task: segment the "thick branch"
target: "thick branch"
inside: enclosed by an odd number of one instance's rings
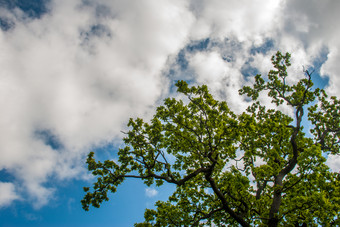
[[[211,172],[207,174],[206,175],[206,180],[210,183],[211,187],[215,193],[222,203],[222,208],[234,219],[238,222],[241,226],[246,227],[250,226],[246,221],[230,208],[226,199],[223,194],[218,188],[215,182],[212,178],[211,176]]]
[[[266,180],[261,184],[258,180],[257,183],[257,187],[256,196],[256,200],[259,200],[261,197],[262,193],[266,186],[268,181]]]
[[[269,219],[268,226],[277,226],[279,220],[277,216],[281,204],[283,184],[283,180],[285,176],[293,170],[297,163],[299,153],[299,149],[297,144],[296,139],[301,127],[302,117],[304,113],[303,106],[307,97],[307,93],[310,87],[311,73],[310,75],[307,70],[307,74],[309,78],[308,83],[304,92],[301,102],[297,105],[296,116],[296,127],[293,128],[293,132],[290,141],[292,147],[293,155],[292,159],[289,160],[287,165],[283,168],[275,178],[274,185],[274,191],[273,200],[270,211],[269,215]]]

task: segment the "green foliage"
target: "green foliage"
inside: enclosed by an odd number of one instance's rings
[[[126,146],[118,151],[118,162],[108,160],[103,163],[94,159],[94,153],[90,153],[87,160],[88,168],[97,179],[92,188],[84,187],[86,194],[82,202],[83,208],[88,211],[90,206],[99,207],[102,202],[108,200],[107,192],[114,193],[119,185],[127,178],[142,179],[147,186],[154,184],[161,186],[165,183],[176,184],[176,190],[168,201],[157,201],[155,210],[147,209],[145,213],[145,222],[134,226],[205,226],[213,223],[217,226],[248,226],[255,225],[264,226],[334,225],[339,224],[338,214],[340,210],[340,192],[339,173],[331,173],[325,162],[327,153],[339,154],[339,100],[335,97],[328,98],[323,90],[313,89],[312,74],[305,70],[306,77],[293,85],[287,84],[287,69],[290,65],[290,55],[278,53],[271,59],[275,69],[270,71],[266,79],[259,75],[255,76],[255,84],[251,87],[243,87],[239,92],[252,98],[253,102],[244,113],[237,115],[230,110],[226,102],[215,100],[209,92],[207,86],[189,87],[185,81],[177,81],[178,91],[186,96],[186,101],[170,98],[164,100],[164,105],[158,107],[154,116],[150,122],[145,122],[139,118],[130,120],[128,124],[130,130],[124,139]],[[288,105],[294,112],[293,118],[277,110],[267,108],[256,100],[264,90],[276,105]],[[306,110],[308,110],[307,118],[312,126],[311,137],[303,133],[302,121]]]

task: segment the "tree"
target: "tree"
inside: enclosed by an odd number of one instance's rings
[[[99,207],[102,202],[108,200],[108,192],[114,193],[119,185],[127,178],[142,179],[147,186],[154,184],[161,186],[164,182],[176,185],[176,189],[168,201],[156,201],[156,210],[149,209],[145,210],[145,222],[134,226],[202,226],[214,223],[217,226],[251,226],[255,225],[278,226],[335,225],[339,224],[340,196],[340,174],[331,172],[325,163],[327,154],[339,155],[340,120],[339,115],[339,100],[335,97],[328,98],[324,90],[313,87],[311,72],[304,70],[305,78],[292,85],[287,82],[287,68],[290,64],[290,54],[277,53],[272,58],[274,69],[270,71],[267,77],[256,75],[253,87],[244,86],[239,93],[253,99],[246,111],[237,115],[230,110],[226,102],[214,100],[206,85],[189,87],[185,81],[178,81],[176,85],[179,92],[185,96],[187,100],[167,98],[162,106],[158,107],[154,116],[149,123],[139,118],[130,120],[128,124],[130,128],[124,139],[126,146],[118,151],[119,161],[107,160],[103,162],[94,160],[94,152],[89,153],[87,161],[88,168],[97,178],[92,190],[88,187],[83,188],[86,193],[82,201],[83,208],[88,211],[90,206]],[[276,109],[268,109],[257,100],[261,92],[267,94],[277,106],[286,105],[294,112],[292,117]],[[310,134],[304,134],[302,123],[308,121],[311,126]]]

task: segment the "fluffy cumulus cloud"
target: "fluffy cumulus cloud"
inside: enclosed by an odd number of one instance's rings
[[[80,158],[92,147],[101,145],[118,137],[128,118],[137,115],[146,116],[150,109],[166,89],[167,81],[161,72],[168,56],[175,53],[185,44],[193,18],[187,4],[181,1],[144,1],[137,4],[133,1],[52,1],[49,6],[51,11],[38,19],[33,19],[11,15],[15,26],[7,31],[0,33],[1,50],[0,63],[1,72],[0,91],[0,100],[2,108],[0,147],[1,156],[0,169],[5,169],[15,177],[17,185],[21,185],[37,207],[44,205],[53,194],[54,189],[44,187],[41,185],[51,178],[62,179],[79,176],[81,172]]]
[[[197,38],[214,37],[222,39],[226,38],[234,38],[240,42],[250,42],[261,43],[264,38],[272,36],[275,31],[281,27],[282,22],[280,19],[281,12],[280,11],[283,6],[283,2],[279,0],[274,0],[269,2],[264,0],[257,0],[253,1],[243,0],[231,0],[227,1],[211,0],[202,0],[200,1],[192,1],[192,10],[197,19],[195,25],[192,30],[192,37]]]
[[[330,167],[331,170],[335,172],[339,172],[340,174],[340,155],[334,155],[330,154],[328,157],[326,164]]]
[[[231,62],[224,61],[219,53],[214,51],[206,53],[198,53],[190,57],[189,62],[189,66],[194,70],[195,74],[195,78],[198,84],[206,84],[214,92],[215,96],[227,101],[228,103],[234,110],[239,112],[245,109],[245,104],[242,99],[242,97],[238,95],[238,91],[242,85],[243,81],[242,76],[239,70],[235,66],[238,62],[235,63]],[[228,87],[228,89],[224,88]]]
[[[8,205],[13,201],[19,199],[19,198],[16,192],[15,191],[15,186],[11,183],[5,182],[7,183],[0,182],[0,192],[1,190],[0,199],[0,208],[4,207]]]
[[[145,195],[148,197],[155,197],[158,193],[158,191],[156,189],[152,188],[146,188],[145,191]]]
[[[2,108],[0,122],[0,169],[13,176],[13,182],[0,182],[0,191],[7,192],[0,196],[0,206],[9,205],[12,201],[25,198],[38,208],[48,203],[56,189],[53,185],[47,188],[45,183],[51,180],[61,180],[84,176],[83,157],[91,149],[118,140],[129,117],[139,116],[148,118],[161,99],[169,94],[173,80],[186,79],[194,84],[206,84],[218,98],[227,100],[235,111],[240,112],[246,105],[245,99],[238,96],[238,89],[252,81],[252,74],[268,72],[271,67],[269,58],[277,49],[293,53],[292,81],[303,76],[302,65],[309,66],[320,58],[321,75],[329,78],[328,92],[339,96],[340,81],[338,76],[340,52],[338,13],[340,6],[337,1],[246,0],[201,0],[197,1],[169,0],[162,1],[108,0],[52,0],[47,2],[46,11],[38,17],[31,17],[17,8],[0,8],[0,16],[3,28],[0,32],[0,104]],[[145,195],[154,196],[158,192],[148,188]],[[339,165],[339,159],[333,159],[332,166]]]
[[[296,1],[290,0],[286,2],[286,6],[284,12],[285,25],[284,30],[286,35],[280,40],[288,48],[294,50],[298,50],[301,56],[300,63],[310,61],[311,64],[313,59],[317,57],[323,49],[327,49],[327,60],[321,67],[321,75],[329,77],[329,82],[327,90],[330,94],[340,96],[340,82],[338,74],[340,69],[337,63],[340,59],[340,54],[338,50],[340,46],[340,42],[338,38],[340,34],[340,25],[336,22],[338,19],[338,11],[340,8],[340,2],[332,0],[321,1],[306,1],[308,0]],[[293,49],[295,47],[298,49]]]

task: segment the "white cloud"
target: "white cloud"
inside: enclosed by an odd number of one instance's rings
[[[278,27],[281,23],[280,18],[280,12],[282,1],[278,0],[269,1],[259,0],[252,1],[244,0],[231,0],[227,1],[211,0],[204,0],[200,1],[192,1],[192,8],[197,20],[195,25],[192,30],[192,34],[193,38],[215,37],[223,39],[226,37],[230,38],[234,37],[241,42],[252,41],[261,42],[265,35],[270,35],[274,27]]]
[[[330,80],[326,90],[330,95],[334,95],[338,97],[340,97],[340,79],[339,75],[340,69],[339,63],[340,59],[340,54],[338,50],[339,46],[340,48],[340,44],[335,47],[330,48],[330,51],[328,55],[327,54],[328,60],[323,65],[321,69],[321,74],[325,76],[327,75],[328,76]]]
[[[242,85],[242,77],[238,67],[234,65],[239,63],[230,63],[223,60],[218,52],[213,51],[206,53],[198,53],[190,57],[189,62],[189,66],[194,70],[196,77],[196,81],[200,84],[206,84],[218,98],[222,99],[227,101],[230,106],[236,111],[240,111],[245,109],[245,106],[241,96],[239,96],[238,91]]]
[[[331,171],[340,173],[340,155],[335,155],[329,154],[327,159],[326,164],[330,167]]]
[[[286,2],[286,7],[284,11],[284,17],[285,25],[284,36],[286,40],[279,43],[279,44],[283,44],[290,48],[294,54],[296,51],[305,52],[305,56],[301,60],[305,61],[314,57],[320,52],[321,48],[325,47],[329,50],[328,59],[322,67],[321,72],[324,76],[328,76],[330,80],[330,85],[327,90],[331,94],[339,96],[340,94],[340,81],[337,73],[340,69],[337,63],[340,57],[338,50],[340,43],[338,38],[340,34],[340,26],[337,22],[339,17],[340,2],[331,0],[319,1],[307,1],[309,0],[295,1],[290,0]],[[296,47],[296,43],[300,43],[300,47]]]
[[[80,1],[65,1],[51,2],[51,11],[40,19],[28,20],[17,17],[15,27],[7,32],[0,31],[0,44],[1,48],[0,61],[1,74],[0,85],[0,104],[3,110],[0,122],[0,150],[1,154],[0,169],[4,168],[15,177],[15,183],[21,184],[27,189],[28,197],[37,208],[47,203],[53,196],[54,188],[47,188],[41,185],[52,177],[59,179],[76,177],[83,172],[81,158],[93,147],[121,137],[120,131],[124,126],[129,118],[137,115],[146,117],[167,86],[166,78],[162,75],[162,69],[169,55],[177,52],[186,42],[189,28],[193,19],[192,14],[187,10],[186,3],[181,1],[144,1],[137,4],[132,1],[90,1],[85,5]],[[36,134],[40,131],[48,132],[47,137],[56,137],[61,146],[55,150],[48,142],[48,138],[43,139]]]
[[[158,191],[156,189],[152,188],[146,188],[145,191],[145,195],[148,197],[155,197],[158,193]]]
[[[15,187],[15,185],[11,183],[5,182],[0,182],[0,208],[10,205],[14,200],[18,200],[19,198],[19,197],[16,192]]]

